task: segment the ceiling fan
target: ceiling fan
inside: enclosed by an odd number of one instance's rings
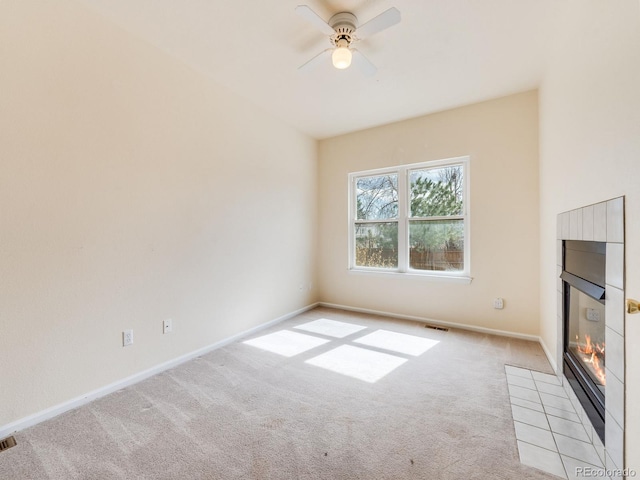
[[[300,5],[295,8],[296,13],[313,25],[324,34],[328,35],[332,47],[323,51],[298,68],[298,70],[307,70],[315,66],[331,56],[333,66],[338,69],[347,69],[353,62],[367,77],[375,74],[377,69],[361,52],[351,46],[356,42],[371,36],[400,22],[401,18],[399,10],[393,7],[385,11],[362,25],[358,26],[357,16],[350,12],[341,12],[334,15],[326,22],[307,5]]]

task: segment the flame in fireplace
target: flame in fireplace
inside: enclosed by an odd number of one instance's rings
[[[577,349],[583,356],[582,360],[587,365],[598,380],[603,386],[606,385],[605,371],[602,359],[603,359],[605,352],[605,343],[593,343],[590,335],[585,334],[585,342],[581,343],[576,335]]]

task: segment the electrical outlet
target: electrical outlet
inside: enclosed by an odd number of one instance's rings
[[[123,346],[129,346],[133,344],[133,330],[125,330],[123,333]]]
[[[172,321],[171,319],[167,319],[163,321],[163,334],[167,334],[171,332],[172,332]]]
[[[498,297],[493,300],[493,305],[494,309],[503,309],[504,307],[504,303],[503,299]]]
[[[596,322],[600,320],[600,314],[598,310],[591,308],[586,308],[586,316],[587,320]]]

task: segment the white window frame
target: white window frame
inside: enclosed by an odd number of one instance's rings
[[[469,156],[452,158],[349,173],[348,177],[349,187],[348,218],[349,226],[348,268],[350,272],[357,273],[391,275],[413,276],[442,281],[450,281],[460,283],[471,283],[470,270],[470,181]],[[460,271],[439,271],[412,269],[409,265],[409,243],[410,199],[409,176],[412,171],[416,170],[461,165],[463,170],[463,206],[461,215],[438,217],[428,217],[428,220],[440,220],[461,219],[464,223],[464,269]],[[357,219],[357,192],[356,183],[359,178],[386,174],[397,174],[398,182],[398,268],[363,267],[355,265],[355,226]],[[385,220],[377,220],[370,223],[379,223]],[[396,222],[394,218],[389,222]],[[419,217],[412,220],[420,220]]]

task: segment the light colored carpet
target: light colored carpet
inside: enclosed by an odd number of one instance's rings
[[[14,435],[19,445],[0,454],[0,479],[444,479],[545,479],[556,478],[519,463],[504,366],[509,364],[552,373],[539,344],[458,330],[443,332],[425,328],[420,324],[323,308],[318,308],[253,336],[286,330],[331,340],[322,345],[289,358],[238,342]],[[418,356],[386,352],[408,360],[373,384],[304,362],[345,344],[378,352],[386,351],[353,341],[380,329],[427,338],[440,342]],[[293,328],[321,317],[368,327],[339,339]]]

